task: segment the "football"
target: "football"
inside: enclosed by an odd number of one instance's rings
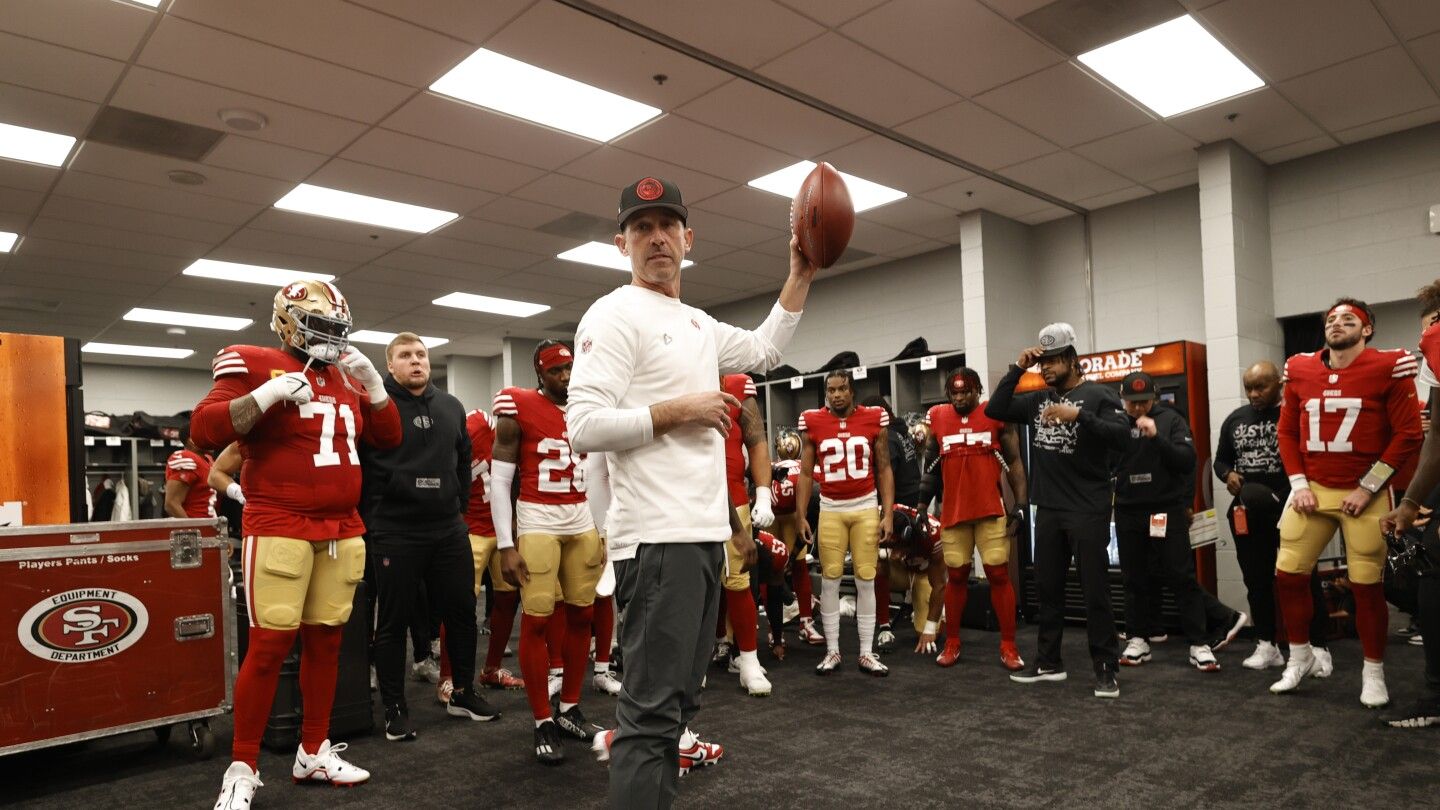
[[[799,248],[806,258],[818,268],[827,268],[835,264],[848,245],[855,225],[855,213],[848,189],[839,172],[830,163],[820,162],[803,181],[793,201],[791,209],[791,229],[799,241]]]

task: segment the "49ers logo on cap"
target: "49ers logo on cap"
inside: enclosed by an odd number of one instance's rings
[[[1056,339],[1053,335],[1046,334],[1040,336],[1039,341],[1042,346],[1049,347],[1055,343]]]
[[[638,198],[645,201],[652,201],[661,197],[664,192],[664,186],[660,181],[652,177],[646,177],[639,181],[636,185],[635,193]]]
[[[301,301],[306,299],[309,295],[309,290],[303,283],[297,282],[293,282],[285,287],[282,293],[285,298],[292,301]]]
[[[1131,386],[1132,391],[1141,392],[1147,389],[1147,382],[1142,378],[1138,378],[1132,381]]]
[[[48,661],[63,663],[84,663],[114,656],[139,641],[148,627],[148,610],[139,599],[123,591],[101,588],[86,588],[73,590],[51,596],[34,605],[22,616],[17,629],[19,641],[31,654]]]

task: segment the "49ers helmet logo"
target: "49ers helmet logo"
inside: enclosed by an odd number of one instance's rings
[[[282,293],[285,298],[292,301],[304,301],[309,295],[309,290],[304,283],[294,282],[284,288]]]
[[[139,599],[123,591],[101,588],[84,588],[53,595],[32,606],[21,618],[17,630],[19,641],[31,654],[48,661],[63,663],[84,663],[114,656],[140,641],[148,626],[148,610]]]

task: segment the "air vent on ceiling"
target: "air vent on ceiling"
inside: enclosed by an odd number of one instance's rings
[[[1019,23],[1067,54],[1078,55],[1184,15],[1187,11],[1175,0],[1058,0],[1016,19]]]
[[[0,310],[6,310],[43,313],[53,313],[59,310],[61,302],[57,300],[36,299],[10,295],[0,294]]]
[[[115,107],[106,107],[100,113],[87,136],[88,140],[138,151],[194,162],[202,160],[226,133],[220,131]]]
[[[545,328],[547,331],[560,332],[569,335],[573,335],[578,329],[578,322],[570,321],[553,324]]]
[[[540,226],[536,230],[549,234],[585,241],[595,241],[610,242],[618,229],[614,221],[591,215],[578,212],[573,212]]]

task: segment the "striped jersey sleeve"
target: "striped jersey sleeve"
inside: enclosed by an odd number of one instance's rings
[[[504,416],[513,418],[518,417],[518,410],[516,402],[509,389],[504,389],[495,396],[493,403],[493,413],[495,417],[499,417]]]
[[[217,380],[224,376],[247,374],[249,370],[244,356],[233,347],[227,347],[218,352],[212,362],[212,378]]]
[[[1399,349],[1392,369],[1392,378],[1402,378],[1415,377],[1419,371],[1419,365],[1417,357],[1407,350]]]

